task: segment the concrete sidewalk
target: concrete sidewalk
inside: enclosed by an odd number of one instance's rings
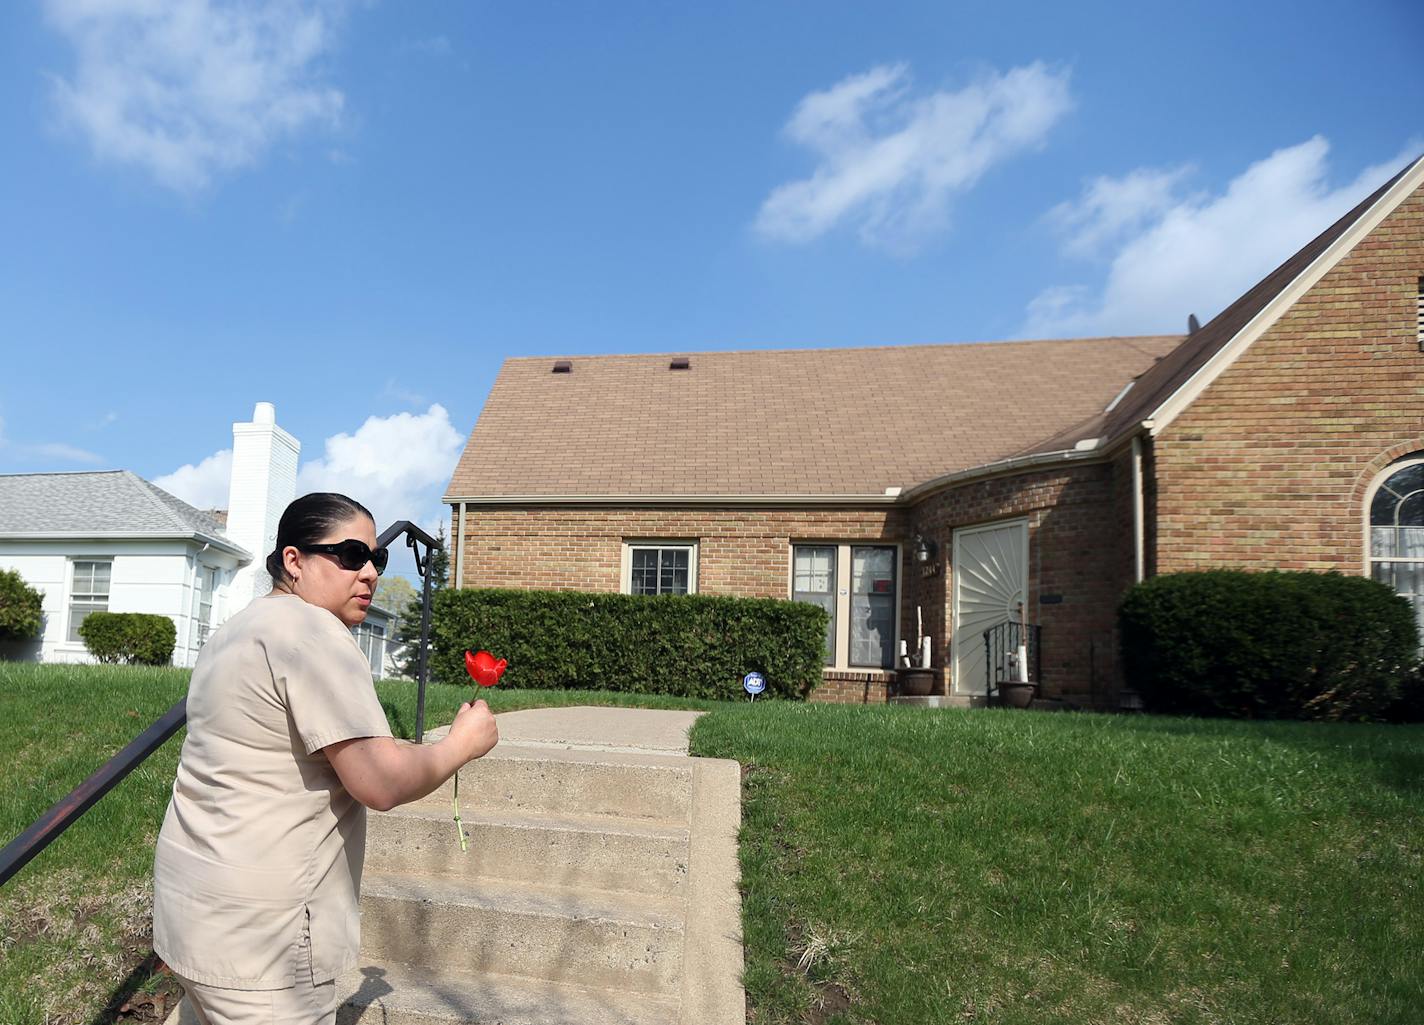
[[[523,747],[573,748],[626,753],[650,753],[687,756],[688,752],[687,734],[693,723],[703,713],[696,711],[670,711],[609,707],[580,706],[522,710],[496,715],[501,743]],[[433,737],[443,736],[445,729],[430,732]]]

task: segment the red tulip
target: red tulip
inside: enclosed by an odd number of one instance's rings
[[[481,650],[477,653],[472,653],[467,650],[465,654],[465,665],[470,676],[482,687],[488,687],[496,684],[507,667],[507,661],[503,659],[496,660],[488,651]]]

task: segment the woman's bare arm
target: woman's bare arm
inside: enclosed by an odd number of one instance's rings
[[[437,788],[466,763],[487,753],[499,740],[493,715],[483,700],[460,708],[446,738],[432,744],[406,744],[387,737],[356,738],[331,744],[322,749],[349,793],[367,807],[382,811],[419,799]]]

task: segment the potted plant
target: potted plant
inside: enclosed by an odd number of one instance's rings
[[[919,668],[903,667],[896,670],[896,679],[899,696],[928,696],[934,692],[936,672],[933,668]]]
[[[1002,682],[999,687],[1005,704],[1011,707],[1025,709],[1029,707],[1036,696],[1038,687],[1036,683],[1020,681],[1016,679]]]

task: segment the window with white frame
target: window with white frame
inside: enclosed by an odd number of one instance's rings
[[[639,595],[677,595],[696,593],[697,565],[697,545],[691,542],[649,542],[625,542],[623,585],[624,593]]]
[[[1403,465],[1390,468],[1376,489],[1369,510],[1370,534],[1369,556],[1371,576],[1410,600],[1414,608],[1416,621],[1424,633],[1424,457],[1416,457]]]
[[[107,611],[110,593],[112,561],[77,560],[72,563],[73,568],[70,591],[68,641],[83,643],[78,629],[86,617],[93,612]]]
[[[898,547],[891,545],[869,545],[812,543],[792,545],[791,599],[813,603],[827,610],[829,617],[825,665],[850,669],[893,668],[898,624]],[[838,581],[849,581],[849,586],[838,585]]]
[[[364,621],[351,629],[363,654],[365,655],[374,677],[378,679],[382,677],[385,652],[385,630],[383,626]]]
[[[851,550],[851,577],[850,654],[850,666],[892,668],[894,664],[896,605],[896,548],[881,546],[853,546]]]
[[[214,597],[219,569],[200,565],[198,569],[198,586],[195,588],[193,614],[195,625],[193,647],[200,647],[206,642],[212,627]]]
[[[814,604],[826,610],[829,617],[825,641],[825,665],[834,666],[836,656],[836,613],[837,609],[836,586],[837,548],[831,545],[799,545],[794,548],[792,600]]]

